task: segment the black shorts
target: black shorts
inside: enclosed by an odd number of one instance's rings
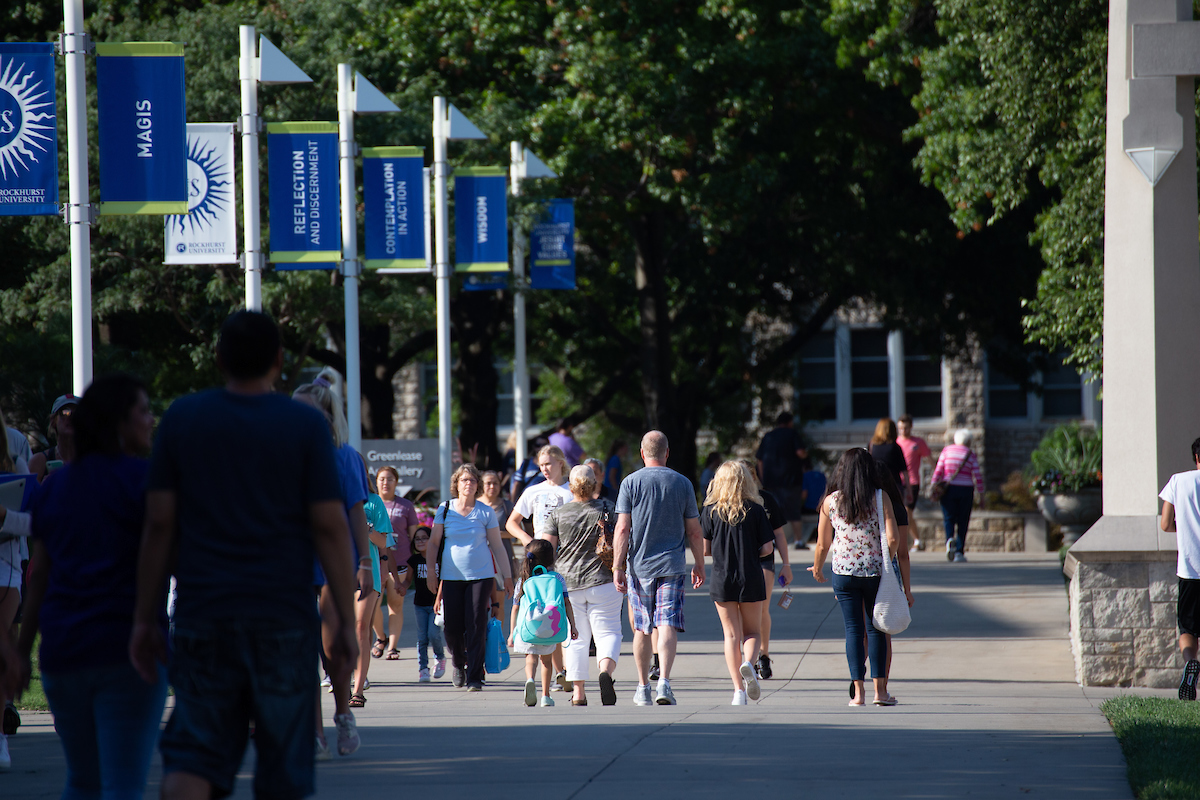
[[[1194,636],[1200,635],[1200,579],[1194,579],[1178,578],[1178,585],[1177,622],[1180,633],[1190,634]]]
[[[801,485],[792,487],[763,487],[774,496],[784,513],[787,522],[798,522],[803,517],[803,503],[801,495],[802,489]]]

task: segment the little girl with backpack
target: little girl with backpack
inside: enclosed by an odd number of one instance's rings
[[[563,577],[553,570],[555,559],[554,547],[546,540],[536,539],[528,543],[522,567],[521,580],[517,583],[510,628],[509,645],[515,653],[526,655],[526,678],[524,698],[526,706],[534,706],[537,702],[534,674],[541,659],[542,707],[555,706],[550,694],[551,677],[553,673],[552,656],[555,650],[567,638],[568,624],[571,639],[576,639],[578,635],[570,602]]]

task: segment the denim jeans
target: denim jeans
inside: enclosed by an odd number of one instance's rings
[[[417,641],[418,663],[419,669],[428,669],[428,646],[432,644],[435,656],[439,660],[444,659],[444,642],[441,628],[434,624],[435,611],[433,606],[421,606],[413,604],[417,630]]]
[[[963,552],[972,508],[974,490],[972,486],[950,485],[947,489],[941,500],[945,530],[945,537],[947,541],[955,538],[955,551],[959,553]]]
[[[170,675],[176,703],[160,742],[164,774],[181,771],[203,778],[212,784],[216,799],[230,794],[244,757],[251,720],[255,725],[256,763],[254,785],[255,798],[300,798],[314,793],[314,753],[317,677],[314,669],[320,648],[317,622],[289,621],[297,627],[286,627],[278,618],[177,621],[172,637],[173,653]]]
[[[108,800],[140,799],[143,795],[154,746],[158,739],[168,685],[166,669],[161,667],[156,684],[146,684],[127,661],[121,664],[42,674],[43,684],[67,762],[66,785],[62,795],[63,800],[103,799]]]
[[[880,576],[866,577],[834,574],[832,580],[835,595],[844,617],[846,640],[845,648],[851,678],[856,681],[865,679],[867,653],[863,646],[865,630],[870,658],[872,678],[886,678],[886,662],[888,647],[886,635],[876,629],[871,619],[880,581]]]

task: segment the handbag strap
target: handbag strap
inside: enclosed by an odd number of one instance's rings
[[[880,536],[881,551],[883,563],[883,574],[888,575],[892,574],[891,565],[891,558],[890,549],[887,541],[886,532],[885,515],[883,507],[883,493],[881,489],[877,489],[876,496],[876,503],[878,524]]]

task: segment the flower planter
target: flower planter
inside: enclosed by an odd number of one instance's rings
[[[1102,516],[1102,497],[1100,487],[1092,487],[1076,492],[1049,494],[1039,494],[1037,500],[1038,507],[1047,521],[1059,525],[1062,531],[1064,544],[1073,544]]]

